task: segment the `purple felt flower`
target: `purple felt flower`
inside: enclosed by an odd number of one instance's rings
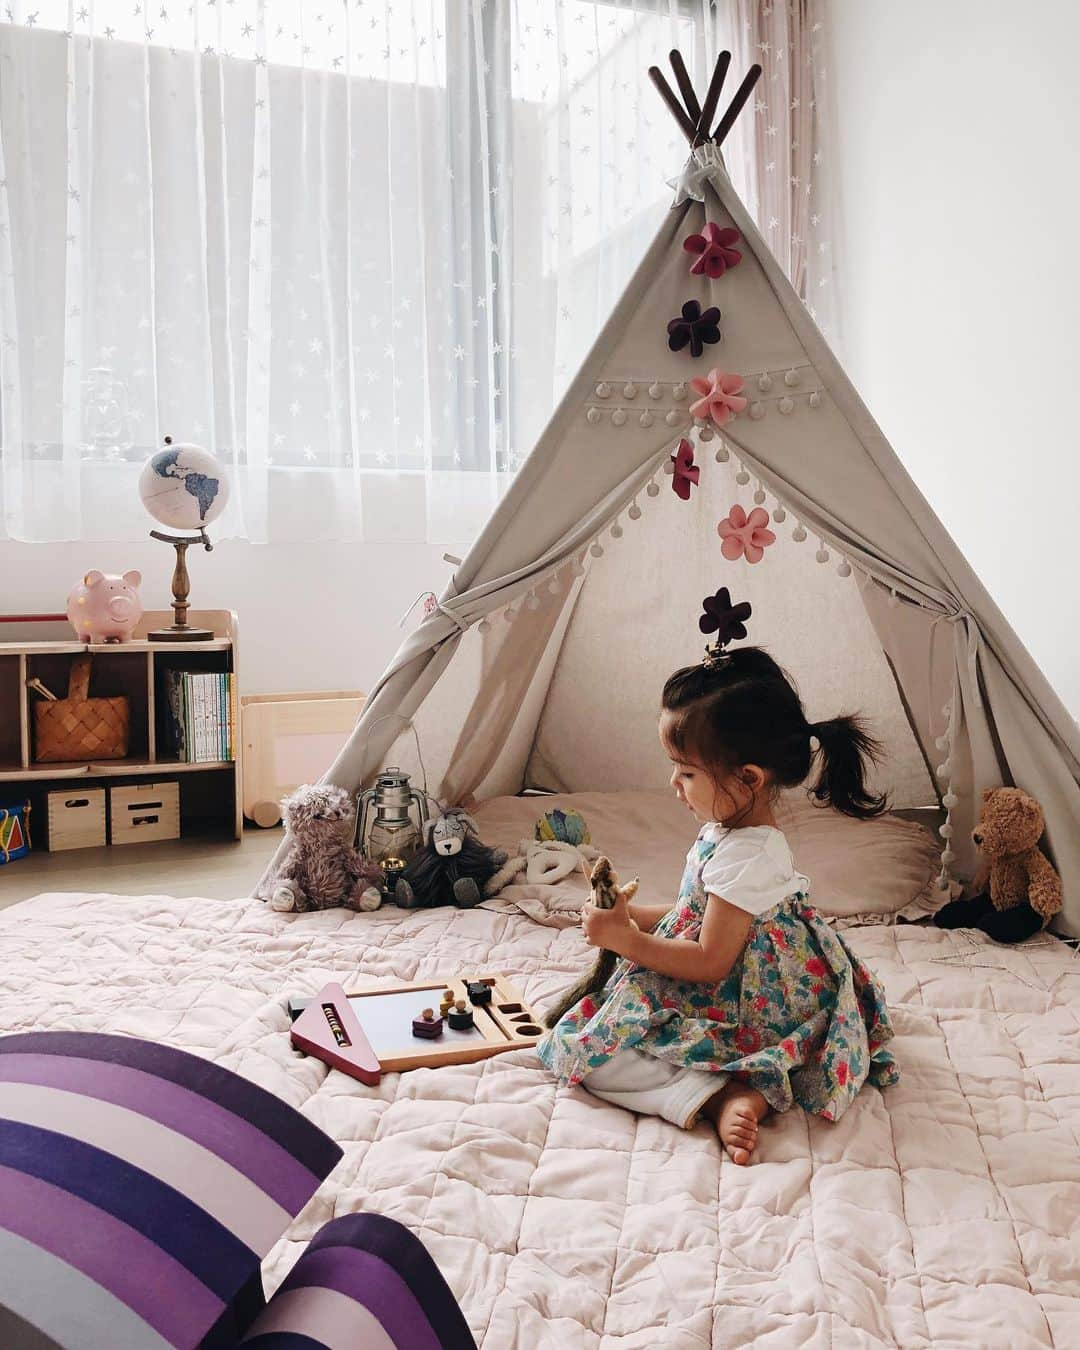
[[[750,602],[741,602],[732,606],[728,588],[722,587],[712,596],[703,601],[703,612],[699,619],[699,629],[706,634],[716,632],[715,646],[721,647],[734,639],[744,639],[747,635],[745,623],[752,613]]]
[[[703,355],[705,344],[714,344],[722,341],[719,326],[721,311],[715,306],[702,311],[698,300],[689,300],[682,306],[681,317],[673,319],[667,325],[669,349],[678,352],[689,345],[691,356],[697,358]]]

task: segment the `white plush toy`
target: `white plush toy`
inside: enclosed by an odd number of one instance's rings
[[[507,885],[524,882],[530,884],[554,885],[579,871],[584,863],[591,862],[600,856],[597,850],[586,844],[575,845],[559,841],[541,841],[524,839],[520,841],[518,853],[507,861],[485,886],[485,895],[489,897],[496,894]]]

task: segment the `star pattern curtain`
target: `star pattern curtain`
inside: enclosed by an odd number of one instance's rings
[[[678,45],[699,87],[732,33],[751,56],[760,37],[746,13],[695,0],[156,0],[8,3],[0,29],[0,533],[21,540],[142,537],[150,523],[137,494],[138,467],[166,436],[207,446],[225,466],[233,491],[217,534],[252,539],[467,539],[488,515],[618,297],[666,208],[686,146],[643,73]],[[787,110],[787,76],[766,86],[757,118]]]

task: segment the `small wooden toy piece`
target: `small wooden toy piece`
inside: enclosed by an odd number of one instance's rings
[[[440,1014],[445,1018],[454,1003],[454,993],[450,990],[445,990],[441,996],[440,1005]]]
[[[483,981],[469,981],[466,986],[470,1001],[475,1006],[483,1006],[490,1003],[492,995],[491,985]]]
[[[474,1026],[474,1016],[472,1008],[468,1007],[466,999],[457,999],[454,1006],[447,1015],[450,1028],[454,1030],[467,1030]]]
[[[424,1008],[420,1017],[412,1020],[412,1031],[415,1036],[434,1040],[443,1034],[443,1016],[436,1017],[432,1008]]]

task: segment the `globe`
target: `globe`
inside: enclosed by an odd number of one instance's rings
[[[139,493],[144,506],[157,521],[172,529],[196,531],[206,527],[220,516],[227,503],[229,494],[228,482],[218,461],[202,447],[185,443],[174,443],[153,454],[140,472]]]

